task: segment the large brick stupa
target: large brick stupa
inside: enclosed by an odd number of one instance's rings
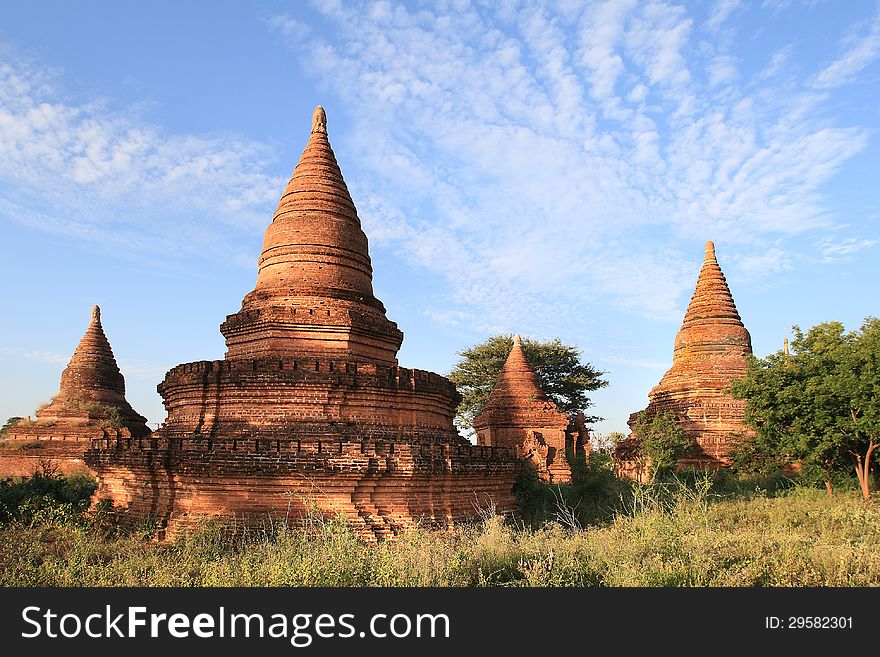
[[[117,365],[112,349],[103,329],[99,306],[93,306],[90,322],[61,377],[60,389],[49,404],[37,411],[35,420],[22,420],[7,430],[7,442],[0,454],[0,474],[11,476],[29,475],[41,465],[52,464],[64,473],[83,468],[82,456],[93,438],[139,438],[150,434],[145,418],[139,415],[126,400],[124,378]]]
[[[679,464],[713,468],[728,465],[732,437],[749,432],[744,425],[744,401],[734,399],[729,392],[731,380],[745,375],[748,357],[752,352],[750,335],[741,320],[726,280],[717,261],[713,241],[706,244],[703,264],[680,330],[675,339],[672,366],[649,394],[650,403],[644,412],[650,415],[665,412],[673,413],[686,433],[695,443],[694,453],[682,460]],[[633,429],[638,413],[630,416],[629,425]]]
[[[293,521],[314,507],[324,514],[341,514],[367,539],[386,538],[415,523],[446,527],[492,505],[499,511],[513,510],[515,502],[511,492],[519,467],[511,450],[472,445],[455,431],[452,418],[460,398],[452,383],[438,374],[398,366],[397,353],[404,337],[373,293],[368,241],[328,140],[324,109],[316,108],[310,137],[265,234],[255,289],[244,297],[241,309],[220,326],[228,347],[225,359],[182,364],[169,371],[159,387],[169,417],[151,437],[95,441],[85,460],[99,475],[98,499],[109,499],[133,520],[154,517],[163,531],[172,534],[209,517],[260,528],[281,520]]]

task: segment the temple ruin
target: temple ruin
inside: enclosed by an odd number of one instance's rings
[[[649,405],[641,412],[649,414],[671,412],[695,445],[693,453],[679,462],[680,466],[715,468],[729,465],[733,437],[749,433],[744,423],[744,401],[734,399],[729,392],[731,380],[746,375],[747,358],[752,352],[750,335],[741,320],[725,278],[718,264],[713,241],[706,244],[703,264],[680,330],[675,339],[672,366],[649,394]],[[617,447],[615,454],[620,474],[638,477],[638,465],[633,460],[635,446],[631,437]],[[632,430],[639,413],[630,415],[629,425]]]
[[[144,418],[134,411],[125,398],[125,383],[102,325],[99,306],[93,306],[89,325],[62,374],[59,391],[47,405],[36,412],[36,418],[19,421],[7,431],[5,444],[0,452],[0,476],[28,476],[49,462],[64,474],[86,469],[82,457],[93,438],[140,438],[151,434]]]
[[[161,535],[172,535],[209,518],[248,527],[266,527],[314,513],[342,516],[367,540],[384,539],[416,524],[446,528],[489,507],[501,513],[515,509],[512,488],[520,467],[512,450],[499,446],[473,445],[457,433],[452,420],[460,398],[453,384],[438,374],[399,366],[396,355],[404,336],[373,292],[368,241],[328,140],[326,115],[320,106],[314,112],[311,135],[265,233],[255,289],[244,297],[241,309],[220,325],[228,348],[224,359],[183,364],[170,370],[159,387],[168,418],[153,435],[109,435],[94,440],[84,459],[101,481],[95,500],[109,499],[130,521],[157,520]]]
[[[480,414],[474,418],[473,427],[477,435],[477,445],[498,446],[513,449],[519,459],[532,464],[540,478],[551,483],[567,483],[571,481],[571,470],[569,459],[577,455],[584,457],[590,448],[582,413],[572,422],[566,414],[562,413],[541,389],[539,380],[523,351],[520,336],[516,335],[510,352],[499,374],[489,397]]]

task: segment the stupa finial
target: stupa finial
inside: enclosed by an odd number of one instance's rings
[[[101,313],[99,305],[93,305],[91,312],[91,318],[93,322],[100,322],[101,317],[100,313]]]
[[[318,105],[314,111],[312,121],[312,133],[327,133],[326,124],[327,120],[325,111],[321,105]]]

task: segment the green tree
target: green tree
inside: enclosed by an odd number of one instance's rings
[[[613,450],[615,446],[626,439],[626,435],[624,433],[615,431],[607,434],[595,434],[593,438],[594,444],[599,451],[609,451]]]
[[[733,396],[746,401],[746,420],[756,432],[750,451],[757,458],[773,457],[781,463],[799,463],[803,468],[820,470],[830,495],[832,474],[848,463],[854,468],[864,499],[870,499],[872,466],[880,443],[880,319],[868,317],[859,331],[846,332],[840,322],[826,322],[813,327],[805,334],[795,325],[791,356],[779,351],[762,359],[751,357],[745,377],[732,383]]]
[[[13,426],[19,422],[24,419],[23,417],[15,416],[7,419],[5,423],[0,429],[0,438],[4,438],[9,429]]]
[[[556,404],[560,411],[572,415],[579,411],[585,411],[593,405],[586,393],[609,385],[601,376],[606,373],[599,370],[589,363],[582,363],[580,349],[564,344],[559,340],[543,342],[523,338],[521,342],[524,353],[539,379],[542,390]],[[480,413],[513,346],[513,335],[506,334],[494,336],[479,344],[459,352],[461,358],[448,376],[455,383],[462,396],[462,401],[457,410],[456,425],[465,430],[470,430],[474,418]],[[585,414],[586,422],[595,422],[602,418]]]
[[[651,472],[650,479],[654,481],[673,471],[678,460],[693,449],[693,441],[686,436],[674,413],[668,412],[649,414],[643,411],[638,416],[633,426],[634,437],[637,442],[640,455],[646,460]]]

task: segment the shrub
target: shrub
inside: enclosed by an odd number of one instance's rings
[[[84,511],[88,508],[90,497],[96,489],[98,483],[89,476],[76,474],[66,477],[59,475],[50,464],[44,464],[41,469],[28,478],[16,480],[10,479],[0,482],[0,525],[15,522],[29,525],[41,522],[75,522],[80,520]]]

